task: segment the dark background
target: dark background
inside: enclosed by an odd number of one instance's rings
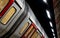
[[[51,28],[49,22],[50,20],[53,24],[53,30],[54,28],[56,38],[57,38],[56,26],[55,19],[54,15],[55,16],[54,14],[53,5],[53,1],[51,0],[46,1],[49,3],[47,4],[42,1],[44,0],[26,0],[27,2],[30,6],[37,18],[41,25],[44,29],[49,38],[54,38],[52,33]],[[50,11],[51,19],[48,18],[46,13],[46,9]]]

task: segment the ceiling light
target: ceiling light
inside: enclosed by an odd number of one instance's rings
[[[53,27],[53,26],[52,22],[49,22],[50,26]]]
[[[50,13],[47,9],[46,11],[48,18],[51,18]]]
[[[47,0],[43,0],[43,2],[47,3]]]

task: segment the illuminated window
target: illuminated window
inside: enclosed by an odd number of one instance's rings
[[[4,17],[5,18],[2,18],[1,22],[4,24],[6,24],[10,19],[16,11],[17,10],[13,7],[11,7],[8,12]]]
[[[7,4],[8,4],[9,0],[0,0],[0,14],[1,12]]]

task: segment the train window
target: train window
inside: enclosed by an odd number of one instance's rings
[[[41,38],[41,35],[38,34],[37,38]]]
[[[30,32],[32,31],[33,27],[34,26],[30,26],[26,32],[24,36],[25,37],[27,37]]]
[[[34,27],[28,36],[28,38],[30,38],[33,34],[35,32],[35,28]]]
[[[37,31],[36,33],[35,31],[31,38],[36,38],[38,35]]]
[[[28,26],[29,24],[29,22],[28,22],[21,28],[20,33],[21,34],[22,34]]]
[[[0,0],[0,14],[1,12],[7,4],[8,4],[9,0]]]
[[[14,0],[0,0],[0,17],[2,17],[12,4],[13,4]]]
[[[6,24],[14,14],[16,11],[15,7],[11,7],[8,11],[8,12],[1,21],[3,24]]]

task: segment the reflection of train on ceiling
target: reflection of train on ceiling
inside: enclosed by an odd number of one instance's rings
[[[29,6],[24,0],[0,0],[0,38],[48,38],[48,35],[47,35],[42,27],[34,14],[34,13]],[[46,12],[49,12],[47,9]],[[51,25],[51,22],[50,23]],[[53,30],[53,29],[52,28],[52,30]]]

